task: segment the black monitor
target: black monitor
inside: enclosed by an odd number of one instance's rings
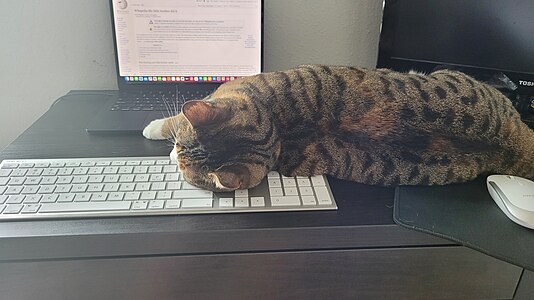
[[[491,0],[477,1],[455,0],[386,0],[385,2],[379,50],[378,67],[391,68],[400,71],[407,71],[411,69],[427,72],[440,68],[451,68],[460,70],[480,80],[490,82],[507,94],[525,118],[529,118],[529,112],[534,117],[534,63],[534,0]]]

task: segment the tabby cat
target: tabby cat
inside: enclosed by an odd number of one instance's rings
[[[405,185],[440,185],[471,180],[480,175],[489,173],[512,174],[534,179],[534,132],[524,124],[509,100],[497,90],[458,71],[440,70],[427,75],[400,73],[385,69],[372,70],[338,66],[306,65],[288,71],[265,73],[240,79],[223,84],[212,94],[203,100],[190,101],[183,105],[182,112],[173,117],[154,121],[145,128],[144,135],[150,139],[162,139],[174,137],[179,166],[186,180],[196,186],[215,191],[224,191],[254,187],[271,170],[277,170],[286,176],[328,174],[338,178],[369,184],[386,186]]]

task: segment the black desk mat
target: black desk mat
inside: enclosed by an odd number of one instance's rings
[[[530,270],[534,272],[534,230],[522,227],[508,219],[495,203],[487,191],[485,177],[467,183],[444,186],[402,186],[397,188],[395,192],[394,211],[394,219],[399,225],[428,233],[451,240],[457,243]]]

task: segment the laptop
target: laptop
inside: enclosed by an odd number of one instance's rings
[[[139,132],[153,120],[173,115],[178,112],[185,101],[205,98],[221,84],[245,76],[254,75],[262,72],[263,24],[263,0],[111,0],[110,4],[118,84],[119,92],[95,116],[85,130],[90,133]]]

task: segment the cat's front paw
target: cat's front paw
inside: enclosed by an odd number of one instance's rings
[[[143,136],[148,139],[155,140],[162,140],[167,138],[163,135],[163,127],[165,120],[166,119],[158,119],[153,121],[146,126],[143,131]]]

